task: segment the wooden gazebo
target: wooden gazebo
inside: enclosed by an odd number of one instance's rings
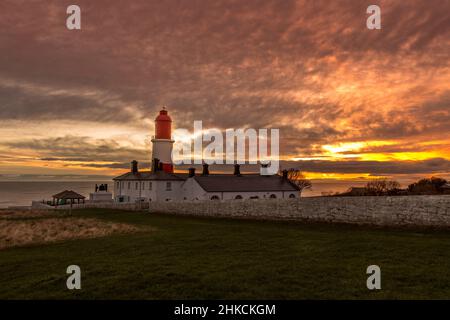
[[[59,193],[52,196],[53,200],[53,205],[57,207],[61,200],[63,200],[64,204],[69,204],[72,206],[75,202],[80,203],[80,199],[84,204],[85,202],[85,197],[71,190],[66,190],[64,191]]]

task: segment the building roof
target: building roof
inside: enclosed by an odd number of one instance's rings
[[[206,175],[195,175],[194,178],[203,189],[208,192],[237,192],[292,191],[298,191],[299,189],[295,184],[284,178],[278,175],[273,175],[269,176],[257,174],[243,174],[238,176],[231,174],[210,174]],[[115,178],[112,180],[121,181],[150,180],[175,181],[182,181],[188,179],[189,175],[186,173],[169,173],[162,171],[150,172],[152,171],[140,171],[136,173],[128,172]]]
[[[79,194],[71,190],[66,190],[52,196],[53,198],[62,199],[85,199],[85,196]]]
[[[140,171],[136,173],[130,172],[128,172],[115,178],[112,179],[115,180],[164,180],[168,181],[175,180],[185,180],[185,177],[187,177],[187,174],[178,174],[168,173],[164,171],[158,171],[154,172],[148,171]]]
[[[244,174],[239,176],[228,174],[211,174],[209,175],[199,175],[195,176],[195,179],[204,190],[208,192],[242,192],[287,191],[297,191],[300,189],[288,180],[278,175],[264,176],[257,174]]]

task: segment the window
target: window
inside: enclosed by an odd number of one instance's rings
[[[131,182],[128,182],[128,189],[132,188],[131,187]]]
[[[139,189],[138,186],[138,182],[136,182],[135,185],[135,189],[138,190]]]
[[[118,189],[119,187],[120,189],[120,182],[117,182],[116,184]]]
[[[291,194],[290,193],[289,198],[296,198],[295,194]]]
[[[274,194],[272,194],[271,193],[270,198],[274,199],[278,197]]]
[[[171,191],[172,190],[172,186],[171,182],[167,182],[166,185],[166,191]]]
[[[259,196],[251,196],[250,199],[259,199]]]
[[[243,199],[241,195],[237,195],[238,196],[234,196],[236,197],[234,198],[238,200]]]
[[[215,195],[211,197],[211,200],[220,200],[218,196],[216,195]]]
[[[149,182],[149,190],[152,190],[152,182]]]

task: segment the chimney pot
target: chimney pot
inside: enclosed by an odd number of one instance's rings
[[[209,165],[206,163],[204,163],[203,166],[203,170],[202,175],[209,175]]]
[[[189,168],[189,177],[194,177],[195,175],[195,170],[197,169],[193,168]]]
[[[284,169],[282,172],[282,174],[283,178],[287,179],[288,177],[288,170]]]
[[[136,173],[138,173],[138,162],[135,160],[134,159],[131,163],[131,172],[135,174]]]
[[[159,163],[159,159],[158,158],[154,158],[152,164],[152,171],[154,172],[158,171],[160,167]]]
[[[234,175],[239,176],[241,175],[240,170],[240,166],[239,164],[235,164],[234,167]]]

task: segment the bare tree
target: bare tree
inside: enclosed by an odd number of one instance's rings
[[[299,193],[301,194],[304,189],[309,189],[313,186],[310,180],[306,179],[304,175],[301,171],[297,169],[292,168],[288,170],[287,175],[288,180],[299,188]]]
[[[374,180],[367,183],[366,188],[368,196],[369,195],[375,195],[379,196],[380,195],[393,194],[397,190],[400,188],[400,183],[394,180],[381,179],[377,179],[379,180]]]

